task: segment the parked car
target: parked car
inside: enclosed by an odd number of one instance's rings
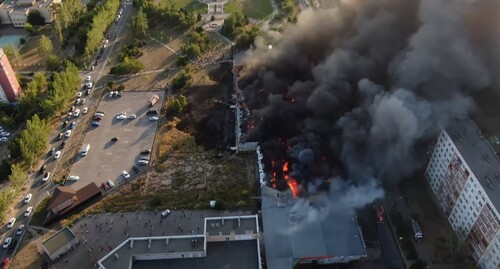
[[[72,181],[78,181],[79,180],[79,176],[71,175],[72,176],[68,176],[67,180]]]
[[[7,142],[8,141],[8,137],[0,137],[0,142]]]
[[[151,150],[149,149],[145,149],[141,151],[141,154],[150,154],[151,152]]]
[[[148,118],[150,119],[148,120],[153,121],[158,121],[159,119],[159,117],[153,116]]]
[[[134,165],[133,164],[132,168],[134,172],[139,173],[140,172],[140,168]]]
[[[2,245],[4,249],[8,248],[12,241],[12,238],[11,237],[7,237],[4,241],[3,245]]]
[[[49,152],[50,157],[51,156],[54,155],[54,154],[56,150],[56,148],[52,148]]]
[[[9,229],[13,227],[16,221],[16,218],[11,218],[7,224],[7,228]]]
[[[149,163],[149,161],[145,160],[139,160],[136,162],[140,165],[148,165]]]
[[[88,89],[92,88],[93,84],[92,82],[89,82],[85,84],[85,87]]]
[[[161,217],[164,218],[166,218],[171,212],[171,210],[167,209],[161,213]]]
[[[16,239],[12,239],[12,241],[9,246],[8,249],[8,253],[9,253],[13,252],[17,244],[17,240]]]
[[[127,116],[123,114],[119,114],[121,115],[117,115],[116,118],[118,120],[123,120],[127,118]]]
[[[65,137],[67,138],[70,137],[70,136],[72,132],[71,130],[67,130],[65,133]],[[73,123],[72,124],[73,126]]]
[[[150,159],[150,157],[148,156],[144,156],[140,157],[140,160],[144,160],[149,161]]]
[[[129,173],[127,171],[123,170],[121,174],[122,174],[122,175],[125,179],[129,179],[131,177]]]
[[[96,127],[100,126],[100,122],[96,121],[92,121],[91,124],[91,126],[95,126]]]
[[[111,141],[115,142],[119,140],[119,138],[118,137],[114,137],[110,139],[112,140]]]
[[[93,115],[96,117],[104,117],[105,115],[105,114],[101,112],[97,112]]]
[[[94,116],[94,117],[93,121],[97,121],[97,122],[102,120],[103,117],[101,116]]]
[[[80,109],[76,109],[73,115],[75,118],[79,117],[80,115]]]
[[[108,182],[106,182],[109,187],[111,188],[115,187],[115,186],[114,182],[110,179],[108,180],[106,181]]]
[[[77,98],[74,102],[75,106],[76,105],[80,104],[81,100],[81,98]]]
[[[61,149],[65,147],[67,142],[68,141],[63,141],[60,146]]]
[[[151,109],[145,114],[150,115],[157,115],[158,113],[159,112],[155,109]]]
[[[82,97],[82,92],[78,92],[77,95],[78,99],[80,97]]]
[[[41,166],[39,171],[40,173],[44,173],[47,169],[47,165],[42,165],[44,166]]]
[[[47,182],[49,180],[51,173],[50,172],[46,172],[43,178],[42,179],[43,182]]]
[[[17,228],[16,233],[18,235],[20,235],[24,232],[25,226],[26,225],[22,224]]]
[[[64,128],[70,123],[68,121],[64,121],[62,125],[62,128]]]
[[[70,124],[69,129],[74,129],[76,126],[76,122],[74,121]]]
[[[86,82],[89,82],[91,80],[91,76],[87,76],[86,78]]]
[[[60,152],[62,151],[57,151],[54,156],[54,159],[59,159],[62,153]]]
[[[11,261],[11,259],[9,258],[4,258],[1,263],[0,265],[2,269],[6,269],[8,268]]]
[[[25,218],[26,217],[29,217],[32,212],[33,208],[32,206],[29,206],[24,213]]]
[[[10,133],[8,132],[2,131],[1,133],[0,131],[0,136],[5,137],[9,137],[10,135]]]
[[[33,194],[29,193],[25,196],[24,201],[24,203],[27,204],[31,201],[32,197],[32,195]]]
[[[70,119],[72,118],[73,114],[72,112],[68,112],[67,114],[67,118]]]
[[[82,111],[82,114],[87,114],[88,112],[88,107],[84,107]]]
[[[91,89],[87,89],[86,91],[86,95],[90,95],[92,91]]]
[[[96,114],[102,114],[104,116],[106,113],[103,111],[96,111]]]

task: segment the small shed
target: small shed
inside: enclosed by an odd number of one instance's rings
[[[50,259],[52,261],[56,260],[59,256],[67,252],[77,245],[79,242],[76,236],[68,227],[65,227],[59,231],[43,242],[42,245],[44,251]]]

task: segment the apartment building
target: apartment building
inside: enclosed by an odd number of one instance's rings
[[[21,88],[18,82],[15,74],[6,55],[0,47],[0,102],[16,102],[17,98],[21,93]]]
[[[34,10],[38,11],[45,20],[46,23],[50,23],[53,21],[52,10],[51,6],[55,3],[61,3],[61,0],[42,0],[38,1],[34,0],[7,0],[0,4],[0,20],[2,24],[11,24],[15,27],[24,27],[29,13]]]
[[[500,206],[500,161],[495,151],[472,120],[465,118],[453,122],[449,127],[442,131],[433,147],[429,152],[430,160],[426,170],[426,176],[443,212],[460,239],[466,243],[472,250],[474,259],[480,268],[489,269],[500,268],[500,215],[498,210]]]

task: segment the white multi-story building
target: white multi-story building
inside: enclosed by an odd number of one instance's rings
[[[430,160],[426,172],[426,176],[435,195],[449,222],[461,240],[465,240],[473,252],[473,256],[480,268],[487,269],[500,268],[500,234],[499,230],[500,224],[499,214],[500,204],[500,160],[491,146],[483,137],[477,126],[469,119],[462,119],[455,122],[441,132],[431,152]]]
[[[24,27],[27,20],[28,15],[30,11],[38,11],[45,20],[45,23],[51,23],[53,20],[52,12],[53,12],[51,5],[55,3],[61,3],[61,0],[38,0],[40,1],[32,0],[6,0],[0,4],[0,20],[2,24],[13,24],[14,27]]]

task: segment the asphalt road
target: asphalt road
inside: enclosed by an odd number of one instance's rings
[[[43,176],[37,170],[29,176],[31,184],[29,191],[33,196],[29,204],[24,204],[22,200],[18,201],[13,201],[16,203],[15,208],[16,209],[15,213],[8,215],[8,218],[16,217],[16,223],[12,229],[7,229],[6,226],[0,228],[2,233],[1,242],[3,244],[5,238],[10,237],[17,239],[19,245],[26,231],[18,237],[15,233],[19,225],[23,224],[28,226],[31,217],[25,218],[24,213],[29,205],[35,207],[43,200],[50,195],[55,188],[55,184],[50,181],[45,183],[41,183],[41,179]],[[122,17],[118,23],[113,23],[110,27],[107,33],[111,35],[108,45],[103,54],[99,63],[92,72],[88,71],[81,72],[82,83],[84,78],[90,75],[94,82],[98,81],[101,77],[114,47],[123,27],[130,18],[130,15],[132,2],[130,1],[125,3]],[[52,173],[57,168],[58,160],[53,160],[53,158],[46,158],[43,163],[47,165],[47,171]],[[50,148],[54,147],[58,149],[63,140],[58,141],[57,137],[61,131],[59,127],[51,136],[51,141]],[[7,253],[6,249],[0,248],[0,254],[2,258],[12,257],[17,249],[17,245],[13,253]],[[90,101],[84,105],[86,106],[90,106],[94,105],[95,100],[88,100]],[[81,122],[81,118],[76,120]],[[64,149],[61,153],[64,154]],[[96,83],[94,83],[94,88]]]
[[[405,267],[399,250],[396,241],[392,232],[387,222],[382,223],[377,223],[377,230],[379,238],[379,241],[385,261],[387,269],[404,269]]]

